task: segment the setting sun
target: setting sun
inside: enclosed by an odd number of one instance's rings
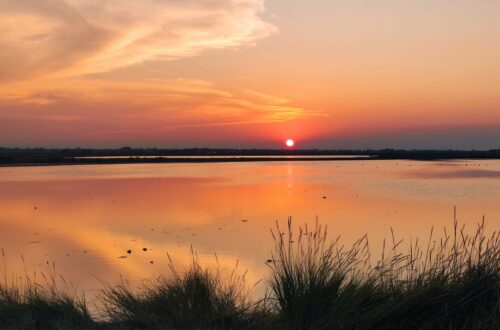
[[[64,325],[68,328],[271,328],[449,328],[500,329],[500,227],[500,47],[500,0],[355,1],[351,0],[0,0],[0,274],[0,329],[32,324],[34,328]],[[270,299],[271,305],[254,303]]]

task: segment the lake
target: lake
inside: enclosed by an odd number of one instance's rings
[[[123,276],[133,285],[167,272],[168,253],[177,265],[189,264],[191,245],[201,261],[214,262],[216,253],[220,265],[231,269],[238,259],[240,269],[247,269],[250,283],[266,277],[267,271],[266,263],[273,246],[270,230],[278,220],[284,229],[288,217],[292,215],[295,225],[318,222],[328,226],[331,237],[341,236],[346,245],[368,232],[374,254],[379,253],[383,237],[390,237],[390,227],[394,228],[397,238],[409,242],[419,237],[425,241],[432,226],[440,233],[444,226],[452,228],[455,205],[458,221],[472,229],[484,216],[489,231],[498,229],[500,224],[500,160],[462,160],[441,162],[345,160],[341,161],[261,162],[175,164],[143,164],[19,167],[0,167],[0,246],[4,251],[8,277],[23,275],[25,267],[30,272],[46,271],[55,262],[57,274],[91,297],[102,287],[100,282],[117,283]]]

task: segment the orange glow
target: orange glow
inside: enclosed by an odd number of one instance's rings
[[[457,205],[460,219],[467,221],[469,229],[485,214],[489,229],[498,228],[499,221],[491,216],[500,213],[498,182],[490,181],[482,191],[486,178],[459,179],[448,176],[468,168],[464,165],[457,171],[459,165],[446,167],[440,165],[414,162],[376,161],[362,162],[345,161],[309,163],[206,164],[202,166],[182,164],[162,165],[99,165],[88,167],[83,171],[81,166],[59,168],[47,167],[5,168],[0,178],[0,227],[0,241],[8,259],[8,266],[23,271],[20,255],[24,255],[29,270],[39,269],[47,260],[56,262],[59,273],[84,289],[101,287],[96,277],[105,282],[118,281],[118,273],[135,282],[157,275],[168,269],[167,251],[177,263],[188,264],[190,245],[209,261],[216,252],[224,257],[224,265],[234,264],[238,258],[244,269],[248,269],[250,281],[254,283],[267,274],[266,260],[273,246],[269,231],[278,219],[283,225],[288,216],[293,216],[298,226],[306,221],[313,225],[316,217],[330,229],[332,237],[342,233],[342,240],[348,244],[365,233],[369,233],[374,257],[382,237],[389,234],[391,225],[397,229],[397,236],[407,239],[427,235],[431,227],[439,228],[452,224],[452,205]],[[500,161],[488,161],[488,170],[500,169]],[[434,174],[425,180],[418,174]],[[130,256],[125,252],[129,249],[134,250]],[[143,247],[149,248],[147,253],[141,252]]]
[[[3,146],[120,146],[273,148],[290,135],[301,142],[301,148],[333,148],[338,147],[497,148],[500,137],[500,100],[498,96],[500,45],[490,40],[500,40],[500,27],[496,13],[500,11],[500,1],[490,1],[471,4],[452,1],[405,2],[396,6],[389,0],[382,0],[360,6],[354,1],[325,1],[213,0],[209,6],[198,0],[172,1],[152,1],[139,5],[133,0],[61,0],[62,8],[49,1],[3,1],[0,13],[0,140]]]

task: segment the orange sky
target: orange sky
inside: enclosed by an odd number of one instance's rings
[[[98,0],[0,0],[0,146],[79,146],[112,147],[125,145],[171,147],[255,147],[280,148],[287,137],[295,138],[298,148],[372,148],[395,147],[418,148],[500,148],[500,30],[498,1],[436,0],[404,1],[376,0]]]

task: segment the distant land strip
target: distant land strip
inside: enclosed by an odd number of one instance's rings
[[[82,148],[62,149],[32,148],[0,148],[0,166],[25,166],[106,164],[153,163],[200,163],[233,162],[286,161],[329,161],[362,160],[420,160],[424,161],[464,159],[500,159],[500,149],[488,150],[402,150],[392,149],[370,150],[283,150],[261,149],[217,149],[201,148],[181,149],[135,148],[126,147],[117,149],[86,149]]]

